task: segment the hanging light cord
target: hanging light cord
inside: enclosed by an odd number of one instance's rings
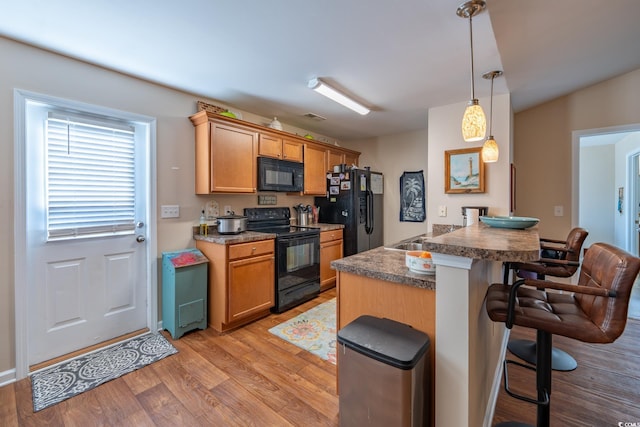
[[[491,90],[490,109],[489,132],[489,136],[491,137],[493,136],[492,131],[492,120],[493,116],[492,111],[493,102],[493,98],[494,82],[495,74],[492,74],[491,83]]]
[[[471,58],[471,85],[472,99],[475,99],[474,76],[474,69],[473,48],[473,41],[472,20],[472,14],[471,12],[469,16],[470,38],[470,44],[471,50],[470,48]]]

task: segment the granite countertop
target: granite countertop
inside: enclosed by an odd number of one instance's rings
[[[388,250],[381,247],[356,254],[348,257],[332,261],[330,266],[338,271],[350,273],[375,279],[398,283],[431,290],[435,289],[435,274],[422,274],[411,272],[405,264],[405,252],[396,250]]]
[[[196,240],[225,245],[232,244],[264,240],[275,239],[276,235],[272,233],[266,233],[249,231],[245,231],[239,234],[219,234],[216,229],[212,228],[207,235],[201,235],[195,231],[192,237]]]
[[[306,227],[315,228],[319,228],[321,232],[325,231],[329,231],[334,230],[341,229],[345,228],[343,224],[336,224],[316,223],[312,223],[314,224],[310,224]]]
[[[435,253],[453,255],[471,258],[498,261],[508,261],[525,262],[539,260],[539,239],[537,227],[521,230],[494,228],[481,223],[466,227],[458,227],[453,231],[440,235],[422,235],[402,241],[415,241],[420,237],[424,249]],[[375,249],[357,254],[331,262],[331,267],[337,270],[377,279],[428,289],[435,289],[435,275],[425,275],[411,272],[405,265],[405,251],[391,250],[380,247]]]
[[[480,259],[498,261],[526,262],[538,260],[540,245],[537,227],[522,230],[497,228],[491,227],[483,223],[478,223],[467,227],[463,227],[451,232],[435,237],[423,239],[423,249],[436,253],[459,256],[475,259]]]

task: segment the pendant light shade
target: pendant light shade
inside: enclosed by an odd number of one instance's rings
[[[489,135],[487,139],[483,145],[481,153],[482,157],[484,163],[488,163],[497,162],[499,157],[499,149],[497,144],[492,133],[492,122],[493,90],[494,86],[493,85],[495,77],[501,76],[504,72],[497,70],[495,71],[488,72],[482,75],[483,79],[491,79],[491,90],[490,107],[489,130]]]
[[[464,3],[458,7],[456,13],[458,16],[469,20],[470,36],[471,70],[471,99],[464,113],[462,121],[462,133],[464,141],[469,142],[479,141],[485,138],[486,132],[486,118],[483,110],[475,97],[474,82],[473,42],[472,17],[483,11],[486,6],[485,1],[479,0],[472,0]]]
[[[493,136],[489,136],[483,145],[481,152],[482,158],[484,163],[488,163],[497,162],[499,157],[499,149],[497,144]]]
[[[472,99],[468,104],[464,113],[462,121],[462,129],[463,139],[467,142],[479,141],[483,139],[486,133],[486,119],[485,114],[477,99]]]

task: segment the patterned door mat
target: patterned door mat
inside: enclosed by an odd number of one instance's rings
[[[333,299],[319,305],[297,316],[270,329],[269,332],[336,365],[336,298]]]
[[[162,359],[178,352],[161,334],[147,334],[117,345],[63,363],[35,373],[31,377],[34,412],[38,411],[96,387],[104,383]]]

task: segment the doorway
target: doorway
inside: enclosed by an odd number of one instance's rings
[[[590,233],[584,246],[586,249],[591,243],[603,241],[614,245],[640,257],[640,124],[582,131],[573,132],[573,211],[572,224],[586,228]],[[628,314],[630,318],[640,319],[640,283],[637,279],[631,295]]]
[[[155,122],[152,118],[57,98],[15,90],[16,140],[16,201],[15,214],[16,246],[16,376],[19,380],[28,374],[29,366],[105,342],[140,329],[156,329],[157,319],[156,288],[156,275],[151,267],[156,257],[154,246],[148,243],[155,234],[154,217],[155,207],[150,176],[154,176],[152,159]]]
[[[640,124],[573,132],[574,141],[573,154],[574,159],[573,176],[573,214],[572,221],[574,225],[586,228],[590,233],[585,244],[585,248],[595,242],[605,242],[617,246],[637,255],[640,249],[638,240],[637,223],[640,206],[640,186],[638,182],[638,157],[640,153]]]

